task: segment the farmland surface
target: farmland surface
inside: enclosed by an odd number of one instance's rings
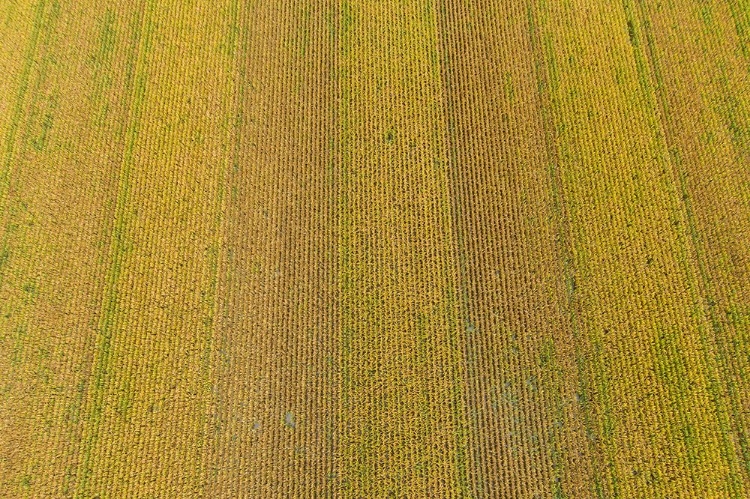
[[[746,0],[211,0],[0,0],[0,499],[31,498],[750,498],[750,3]]]

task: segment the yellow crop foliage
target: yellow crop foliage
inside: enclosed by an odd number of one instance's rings
[[[0,7],[0,498],[299,497],[743,498],[750,494],[750,78],[750,7],[747,0],[708,1],[582,0],[318,0],[12,0]]]

